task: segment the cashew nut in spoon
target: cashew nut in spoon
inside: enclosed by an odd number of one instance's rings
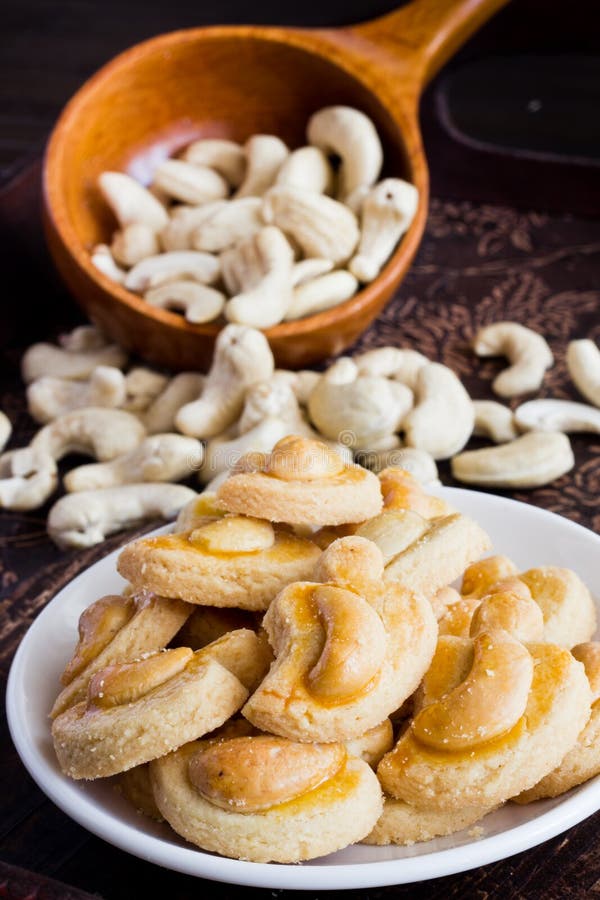
[[[495,443],[504,443],[514,440],[520,435],[516,427],[513,411],[508,407],[495,401],[483,400],[473,400],[475,415],[473,434],[491,439]]]
[[[600,351],[594,341],[587,339],[570,341],[567,350],[567,364],[570,376],[580,393],[591,403],[600,407]]]
[[[97,348],[85,349],[71,349],[67,347],[61,347],[48,343],[37,343],[27,349],[22,359],[21,368],[22,376],[25,382],[29,383],[44,376],[51,376],[73,380],[81,380],[89,378],[95,369],[99,366],[109,366],[121,368],[127,363],[127,354],[122,348],[115,344],[105,344]]]
[[[90,455],[100,461],[107,461],[128,452],[140,444],[146,434],[145,428],[136,416],[124,410],[89,407],[70,412],[57,418],[37,432],[29,445],[33,450],[45,452],[57,461],[71,453],[78,453]]]
[[[216,281],[220,273],[220,266],[219,259],[211,254],[189,250],[167,252],[150,257],[141,261],[128,272],[124,282],[126,289],[137,292],[143,292],[171,281],[186,279],[191,279],[202,284],[210,284]]]
[[[148,226],[142,223],[133,223],[114,233],[110,248],[112,255],[116,262],[126,268],[134,266],[144,258],[155,255],[161,250],[156,232]]]
[[[342,106],[332,106],[321,109],[312,115],[307,125],[307,136],[309,143],[319,148],[327,154],[333,154],[342,160],[338,174],[338,196],[344,200],[357,189],[374,184],[379,175],[383,160],[383,153],[380,139],[372,122],[364,113],[350,107]]]
[[[55,460],[46,452],[33,450],[30,446],[6,452],[0,458],[0,508],[24,511],[39,508],[58,487],[58,472]]]
[[[246,391],[251,385],[269,378],[274,370],[274,359],[267,340],[262,332],[240,325],[228,325],[219,334],[215,344],[215,350],[211,368],[206,378],[200,398],[183,406],[176,415],[175,423],[178,430],[195,437],[208,438],[222,433],[234,422],[241,412]]]
[[[337,270],[312,279],[294,289],[291,302],[283,320],[291,321],[329,309],[351,298],[358,289],[358,282],[352,274],[345,270]]]
[[[310,191],[318,193],[332,193],[334,185],[334,174],[333,169],[326,155],[319,148],[312,146],[304,146],[294,151],[289,155],[280,168],[275,181],[276,185],[291,186],[306,191]]]
[[[47,523],[48,534],[59,547],[87,548],[101,542],[110,534],[155,518],[173,519],[181,508],[197,496],[196,492],[184,486],[166,483],[143,483],[69,494],[58,500],[50,510]]]
[[[202,390],[206,377],[197,372],[182,372],[170,379],[164,389],[143,413],[141,419],[148,433],[152,434],[173,431],[175,427],[175,418],[181,407],[198,398]]]
[[[267,226],[223,255],[223,269],[240,285],[240,289],[225,305],[225,316],[231,322],[258,328],[267,328],[280,322],[284,317],[292,300],[291,275],[293,260],[293,251],[283,233],[277,227]]]
[[[500,488],[532,488],[545,485],[569,471],[574,465],[573,453],[568,437],[560,432],[540,432],[532,431],[509,443],[483,449],[464,452],[454,457],[451,462],[452,474],[458,480],[468,484]]]
[[[264,225],[261,214],[262,200],[258,197],[246,197],[221,204],[206,216],[202,220],[191,232],[191,246],[197,250],[219,253],[259,231]]]
[[[492,387],[497,394],[504,397],[511,397],[540,389],[546,369],[552,366],[554,361],[553,355],[545,339],[533,330],[512,321],[500,321],[480,329],[473,343],[474,352],[480,357],[499,356],[506,356],[510,363],[509,367],[503,371],[494,379]]]
[[[80,466],[73,469],[65,475],[64,484],[67,491],[74,492],[104,488],[135,482],[156,482],[179,481],[200,468],[203,458],[203,448],[199,440],[178,434],[156,434],[143,440],[135,449],[108,462]]]
[[[412,406],[413,396],[410,390],[399,383],[394,384],[388,379],[366,376],[359,376],[357,368],[350,360],[342,358],[324,374],[310,395],[308,406],[310,418],[323,435],[357,449],[368,448],[380,439],[395,433]]]
[[[345,205],[322,194],[310,193],[291,186],[275,186],[268,191],[264,198],[263,207],[263,217],[267,223],[275,225],[291,237],[300,247],[305,256],[331,259],[336,264],[340,264],[349,259],[358,243],[360,235],[357,218]]]
[[[361,283],[368,283],[375,279],[383,266],[387,262],[399,240],[408,229],[416,213],[418,205],[418,192],[414,185],[397,178],[387,178],[371,189],[362,202],[360,219],[361,225],[361,235],[356,254],[349,264],[349,269]]]
[[[464,447],[472,433],[474,421],[473,404],[466,390],[454,372],[444,365],[437,363],[429,363],[418,370],[416,385],[415,405],[402,422],[406,445],[427,451],[436,460],[449,458]]]
[[[274,183],[279,170],[289,154],[289,150],[281,139],[272,135],[254,135],[245,142],[244,150],[247,163],[245,176],[235,195],[235,199],[248,196],[261,197]]]
[[[418,372],[430,362],[427,357],[415,350],[390,346],[383,346],[354,356],[353,360],[357,366],[360,374],[385,377],[389,377],[399,381],[414,391],[416,388]]]
[[[166,159],[154,170],[153,185],[161,190],[171,197],[182,202],[197,205],[223,199],[229,195],[229,187],[227,181],[213,169],[206,166],[194,165],[186,161],[175,159]]]
[[[224,139],[202,139],[189,144],[182,156],[184,160],[194,165],[207,166],[215,170],[226,179],[232,187],[238,187],[242,182],[246,168],[246,155],[241,145],[233,141]]]
[[[212,321],[218,317],[224,309],[226,298],[222,292],[203,284],[187,280],[179,280],[163,284],[144,293],[144,299],[151,305],[156,308],[176,310],[183,312],[186,320],[196,324]]]
[[[98,183],[101,193],[113,212],[122,228],[134,223],[141,223],[146,225],[157,232],[168,223],[168,213],[162,203],[149,191],[134,179],[124,173],[107,171],[99,176]]]
[[[29,384],[26,391],[28,408],[31,415],[37,422],[45,424],[69,412],[86,407],[102,407],[113,408],[122,406],[126,397],[126,378],[119,368],[108,366],[98,366],[86,381],[74,381],[69,379],[46,376],[37,379]]]
[[[4,449],[10,438],[12,431],[12,425],[7,415],[0,409],[0,452]]]
[[[516,423],[522,431],[554,431],[567,433],[578,432],[586,432],[600,434],[600,411],[597,407],[567,400],[553,399],[540,399],[527,402],[516,409],[514,414]]]
[[[98,244],[93,248],[90,258],[93,265],[102,273],[115,282],[121,284],[123,283],[127,274],[125,270],[118,265],[112,254],[110,247],[105,244]]]

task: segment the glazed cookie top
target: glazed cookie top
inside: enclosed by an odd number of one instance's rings
[[[295,435],[291,435],[280,440],[269,454],[248,454],[239,461],[236,472],[219,487],[217,494],[218,500],[230,511],[255,516],[277,522],[302,525],[335,525],[362,521],[375,515],[381,510],[382,502],[379,481],[374,474],[356,465],[346,463],[335,450],[322,442]]]

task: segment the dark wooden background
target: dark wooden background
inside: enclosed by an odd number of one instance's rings
[[[424,135],[431,168],[433,201],[427,235],[412,272],[375,329],[363,338],[362,347],[405,339],[457,369],[476,396],[488,396],[495,364],[486,362],[475,375],[466,344],[477,326],[501,316],[528,322],[546,332],[559,360],[568,338],[590,334],[600,339],[600,140],[597,0],[574,0],[570,3],[514,0],[459,55],[429,88],[423,102]],[[62,105],[90,73],[120,50],[141,39],[174,28],[221,22],[254,22],[308,25],[336,25],[367,19],[396,5],[387,1],[309,2],[302,6],[222,0],[212,5],[182,0],[159,4],[140,0],[3,0],[0,23],[0,195],[0,408],[6,409],[17,427],[13,446],[27,442],[34,428],[25,410],[18,372],[19,357],[26,345],[78,323],[80,317],[54,276],[44,248],[39,221],[39,170],[32,166]],[[322,897],[328,894],[243,889],[180,876],[129,856],[85,832],[50,803],[27,776],[12,747],[3,716],[0,727],[0,897],[37,898],[82,897],[81,890],[107,898],[185,898],[207,893],[217,898]],[[418,885],[346,892],[342,896],[366,898],[519,897],[576,898],[600,894],[600,854],[596,839],[599,815],[561,836],[517,857],[467,873]],[[22,516],[0,512],[0,665],[3,684],[13,652],[29,621],[59,587],[83,567],[123,541],[119,535],[96,551],[61,553],[45,538],[43,510]],[[547,489],[518,497],[557,511],[600,531],[600,439],[576,438],[578,470]],[[573,396],[560,361],[547,381],[547,393]]]

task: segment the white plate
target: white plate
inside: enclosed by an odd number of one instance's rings
[[[227,859],[201,851],[179,839],[166,827],[137,814],[108,782],[73,782],[61,774],[53,751],[47,715],[58,689],[58,678],[75,642],[78,616],[88,604],[104,594],[118,592],[124,584],[114,567],[118,550],[82,573],[58,594],[35,620],[22,642],[12,664],[7,691],[7,712],[12,738],[24,764],[43,791],[70,816],[93,833],[124,850],[169,869],[224,882],[264,887],[318,890],[370,887],[412,882],[459,872],[510,856],[538,844],[571,827],[600,808],[600,778],[595,779],[561,798],[520,806],[510,804],[483,819],[484,836],[478,839],[464,832],[407,848],[355,846],[301,865],[261,864]],[[490,533],[495,551],[507,554],[522,568],[548,564],[571,567],[586,581],[597,601],[600,596],[600,537],[565,519],[532,506],[486,494],[444,487],[440,492],[454,507],[476,519]]]

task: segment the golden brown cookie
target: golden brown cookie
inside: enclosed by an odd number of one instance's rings
[[[80,701],[85,697],[89,682],[93,675],[102,668],[113,663],[130,661],[145,653],[151,653],[164,648],[182,626],[193,610],[190,606],[178,600],[171,600],[143,590],[126,596],[108,595],[99,599],[84,610],[79,621],[79,642],[61,677],[64,688],[55,701],[51,714],[53,718]]]
[[[383,580],[383,559],[376,545],[359,536],[337,540],[323,554],[315,571],[320,583],[306,582],[293,584],[284,589],[273,602],[262,622],[277,658],[266,677],[241,711],[255,726],[265,731],[302,741],[338,741],[359,737],[389,716],[414,691],[428,667],[435,648],[437,627],[429,602],[419,594]]]
[[[291,435],[279,441],[269,454],[252,454],[240,460],[237,471],[220,486],[217,492],[218,500],[230,511],[290,524],[331,526],[362,521],[378,514],[383,506],[378,477],[362,467],[347,463],[328,445],[312,439]]]
[[[451,514],[453,510],[449,504],[442,499],[426,493],[421,484],[411,473],[404,469],[392,466],[384,469],[378,475],[380,482],[383,499],[384,509],[396,510],[403,509],[412,511],[427,519],[435,518]]]
[[[126,546],[119,557],[117,567],[120,573],[132,583],[182,599],[189,603],[217,607],[237,607],[247,610],[264,610],[281,588],[294,581],[310,577],[321,551],[315,544],[269,522],[238,515],[232,515],[209,521],[190,532],[141,539]]]
[[[122,794],[134,807],[140,813],[157,821],[163,821],[163,817],[156,804],[150,779],[149,764],[145,763],[121,773],[118,777],[118,788]]]
[[[134,662],[112,665],[98,671],[89,682],[87,700],[68,709],[54,720],[52,734],[57,758],[64,772],[74,779],[92,779],[116,774],[165,754],[221,725],[240,708],[255,683],[260,680],[268,665],[268,657],[254,632],[241,630],[226,635],[213,644],[195,652],[188,648],[178,648],[151,655]]]
[[[263,862],[297,862],[331,853],[359,840],[371,831],[382,810],[381,790],[375,775],[366,762],[348,755],[342,744],[298,744],[282,738],[264,735],[220,741],[200,741],[189,744],[150,765],[155,799],[163,815],[178,834],[201,848],[235,858]]]
[[[382,846],[393,844],[407,846],[419,842],[428,841],[434,838],[453,834],[477,823],[492,810],[475,806],[462,809],[442,810],[419,809],[401,800],[385,796],[383,812],[374,829],[361,843]]]
[[[442,636],[426,680],[417,714],[392,751],[384,757],[378,768],[378,775],[386,793],[422,809],[448,811],[473,806],[492,807],[536,783],[556,766],[573,745],[589,716],[591,695],[583,667],[565,649],[549,644],[524,645],[505,631],[481,632],[474,640]]]

